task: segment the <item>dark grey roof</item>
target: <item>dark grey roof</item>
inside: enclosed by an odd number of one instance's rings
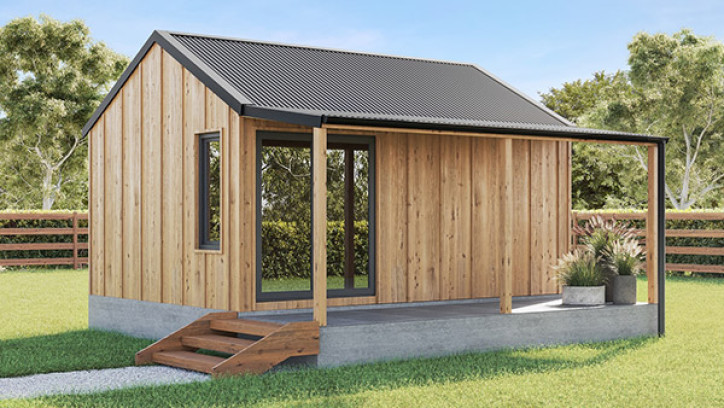
[[[617,135],[642,136],[615,132],[589,131],[576,127],[557,114],[474,65],[459,63],[326,49],[161,31],[155,31],[83,130],[85,135],[153,43],[158,43],[233,108],[242,115],[319,127],[322,123],[360,123],[404,127],[428,127],[509,132],[520,130],[548,133]]]
[[[180,34],[170,35],[217,73],[255,105],[270,108],[378,116],[446,120],[493,121],[561,125],[566,123],[549,110],[531,101],[470,64],[464,64],[359,53]]]

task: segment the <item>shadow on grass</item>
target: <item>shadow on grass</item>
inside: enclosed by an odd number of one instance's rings
[[[597,365],[655,342],[656,338],[637,338],[610,342],[547,348],[468,354],[437,358],[419,359],[326,369],[307,368],[277,372],[259,376],[246,376],[223,378],[202,383],[126,389],[91,395],[47,397],[38,402],[55,406],[109,406],[128,405],[149,407],[160,406],[192,406],[196,407],[237,406],[277,402],[286,403],[313,398],[337,397],[372,390],[388,390],[413,386],[484,379],[513,374],[539,373]]]
[[[130,337],[116,333],[94,330],[78,330],[57,334],[5,340],[0,340],[0,377],[13,377],[33,374],[101,368],[120,367],[133,365],[134,354],[152,341]]]

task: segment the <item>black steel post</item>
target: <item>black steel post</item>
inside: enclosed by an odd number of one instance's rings
[[[658,330],[659,336],[665,336],[665,284],[666,258],[665,254],[666,240],[666,226],[665,173],[665,154],[666,140],[660,140],[657,144],[657,203],[658,214],[657,215],[658,231],[657,244],[658,248],[657,252],[658,256]]]

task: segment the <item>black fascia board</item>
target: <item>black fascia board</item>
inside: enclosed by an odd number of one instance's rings
[[[352,118],[328,116],[322,116],[322,122],[328,124],[397,128],[402,129],[420,129],[446,131],[471,132],[487,133],[505,135],[538,136],[544,137],[572,139],[584,141],[606,141],[640,143],[658,143],[669,139],[662,137],[636,134],[603,132],[601,133],[576,131],[576,127],[571,127],[571,130],[542,129],[519,128],[453,125],[437,123],[421,122],[409,122]]]
[[[315,127],[321,127],[323,119],[323,115],[318,115],[296,112],[285,110],[252,105],[247,105],[243,107],[242,115],[244,116],[275,121],[304,126]]]
[[[161,48],[175,59],[186,69],[199,79],[204,85],[217,95],[237,113],[242,114],[244,105],[253,103],[229,84],[192,53],[184,50],[184,48],[169,32],[156,30],[151,35],[100,104],[82,129],[82,134],[84,138],[104,112],[154,44],[157,43]]]

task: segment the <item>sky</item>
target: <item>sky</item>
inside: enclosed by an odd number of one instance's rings
[[[117,52],[133,57],[154,29],[160,29],[380,53],[474,63],[538,100],[538,94],[569,81],[591,77],[593,72],[626,69],[628,52],[626,46],[638,31],[672,33],[685,27],[693,29],[696,34],[711,36],[724,41],[724,1],[685,0],[573,1],[415,1],[371,0],[352,2],[336,1],[278,1],[274,0],[236,1],[193,1],[118,0],[113,2],[68,0],[56,1],[0,0],[0,25],[18,17],[48,15],[59,20],[82,19],[90,27],[92,38],[105,43]]]

